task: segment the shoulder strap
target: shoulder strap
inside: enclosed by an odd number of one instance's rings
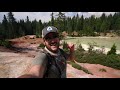
[[[48,76],[48,70],[50,67],[52,63],[51,61],[53,60],[50,60],[54,58],[47,52],[47,51],[43,49],[43,51],[42,52],[46,54],[47,58],[47,65],[46,70],[43,77],[44,77],[44,78]]]
[[[61,72],[60,68],[57,63],[54,57],[54,56],[51,55],[45,50],[42,51],[46,54],[47,58],[47,69],[44,75],[44,78],[49,76],[49,70],[52,64],[53,65],[58,69],[59,74],[58,78],[62,77],[61,76]]]
[[[61,48],[60,51],[65,59],[67,59],[66,54]]]
[[[53,63],[58,69],[61,77],[61,71],[59,66],[58,68],[58,64],[56,62],[54,57],[50,55],[47,51],[43,49],[43,53],[45,53],[47,57],[47,70],[45,71],[44,78],[48,76],[48,73],[49,69]],[[65,53],[61,48],[60,51],[63,55],[64,58],[66,59]]]

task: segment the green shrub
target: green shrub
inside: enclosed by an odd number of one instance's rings
[[[76,59],[79,58],[79,59],[83,57],[85,52],[86,52],[83,48],[81,44],[80,43],[77,47],[77,48],[74,53],[76,54],[74,54]]]
[[[71,66],[79,70],[83,70],[85,73],[93,75],[92,73],[83,67],[80,66],[80,65],[73,62],[69,62],[70,65],[73,65]]]
[[[104,65],[106,65],[113,68],[120,69],[120,57],[118,55],[114,55],[113,54],[106,56],[107,58],[105,59],[107,59],[105,63],[104,61]]]
[[[106,69],[102,68],[98,70],[102,72],[107,72]]]
[[[86,51],[82,50],[82,46],[81,45],[76,49],[74,55],[75,53],[75,60],[79,62],[80,63],[84,63],[99,64],[103,65],[117,69],[120,69],[120,55],[115,54],[116,50],[116,48],[115,44],[113,45],[109,54],[108,55],[104,54],[103,55],[104,48],[103,46],[103,50],[101,52],[96,50],[93,50],[93,46],[97,45],[96,44],[92,45],[94,44],[89,44],[90,46],[88,51]]]
[[[77,51],[74,52],[75,58],[75,60],[79,60],[78,61],[82,59],[84,55],[84,53],[77,50]]]
[[[89,53],[93,51],[93,46],[91,45],[89,45],[88,51]]]
[[[36,38],[41,38],[42,36],[40,34],[36,33]]]
[[[111,55],[112,54],[116,55],[116,45],[114,43],[113,46],[112,46],[110,51],[108,51],[107,55]]]
[[[40,48],[44,48],[45,46],[42,42],[39,46]]]
[[[118,55],[112,55],[114,54],[109,55],[101,54],[103,53],[99,54],[94,52],[95,53],[91,52],[93,53],[86,53],[80,54],[76,53],[78,54],[74,56],[76,56],[76,61],[80,62],[81,63],[85,63],[98,64],[104,65],[110,67],[117,69],[120,69],[120,56]]]
[[[84,52],[85,51],[81,44],[79,44],[77,48],[78,51]]]
[[[64,40],[63,45],[63,49],[65,52],[69,52],[67,41],[66,43]]]
[[[89,53],[93,53],[97,51],[95,50],[93,50],[95,45],[96,46],[98,47],[97,43],[95,42],[92,43],[88,43],[89,46],[88,51]]]
[[[63,36],[62,33],[59,34],[59,39],[62,40],[66,39],[65,38],[64,34]]]
[[[116,33],[119,37],[120,35],[120,30],[116,30],[115,34]]]
[[[11,48],[12,47],[9,41],[7,40],[0,40],[0,46],[5,46],[3,47]]]

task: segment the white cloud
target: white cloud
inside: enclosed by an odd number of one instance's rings
[[[43,22],[47,22],[51,20],[51,16],[49,15],[53,12],[13,12],[14,16],[17,20],[22,19],[24,19],[25,20],[27,16],[28,16],[31,21],[36,19],[37,20],[41,20]],[[66,16],[73,17],[74,15],[78,15],[76,14],[78,13],[79,16],[83,15],[85,17],[90,17],[92,15],[96,15],[94,16],[98,17],[100,16],[104,13],[107,15],[116,13],[115,12],[64,12]],[[9,12],[0,12],[0,21],[4,20],[3,19],[4,13],[7,17],[7,13]],[[55,15],[59,13],[58,12],[54,12]]]
[[[99,17],[104,13],[105,13],[105,15],[113,14],[112,15],[116,12],[79,12],[78,14],[81,16],[82,15],[85,17],[90,17],[91,15],[95,15],[95,17]]]
[[[16,19],[17,20],[23,19],[26,20],[27,15],[31,21],[36,19],[37,20],[41,20],[42,22],[46,22],[50,21],[50,16],[51,12],[13,12],[14,16]],[[0,21],[4,20],[3,19],[4,13],[7,17],[7,13],[9,12],[1,12],[0,15]]]
[[[6,13],[8,12],[0,12],[0,23],[3,19],[4,15],[8,14]]]
[[[43,22],[48,22],[50,20],[50,16],[51,12],[12,12],[14,13],[14,17],[16,17],[18,19],[26,19],[27,15],[31,21],[36,19],[37,20],[41,20]]]
[[[97,17],[99,17],[104,13],[106,13],[104,14],[108,16],[110,14],[114,14],[116,12],[89,12],[89,14],[94,15]]]
[[[70,17],[74,17],[72,16],[77,15],[78,12],[66,12],[65,15]]]

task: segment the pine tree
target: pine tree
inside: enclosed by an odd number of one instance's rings
[[[65,27],[64,23],[65,24],[64,22],[66,17],[65,14],[65,13],[60,12],[56,15],[57,17],[56,22],[57,20],[56,24],[57,22],[57,27],[60,31],[61,33],[64,29]]]
[[[112,55],[110,54],[116,55],[116,45],[114,43],[113,46],[112,46],[110,51],[108,51],[107,55]]]
[[[26,33],[27,35],[31,35],[33,33],[31,25],[31,23],[28,16],[27,15],[26,24]]]
[[[25,34],[25,31],[26,31],[26,26],[25,26],[25,23],[24,20],[20,20],[20,22],[19,22],[19,30],[22,30],[23,35],[22,36],[27,34]],[[20,36],[21,36],[21,35]]]
[[[25,34],[25,33],[22,28],[22,26],[19,26],[18,33],[19,33],[19,37],[22,36],[26,35]]]
[[[52,11],[51,18],[51,25],[54,26],[54,13]]]
[[[83,30],[84,24],[84,18],[82,14],[80,21],[81,20],[80,26],[80,30]]]
[[[9,30],[8,25],[8,21],[5,15],[4,16],[2,22],[2,24],[1,24],[3,28],[2,27],[2,32],[1,32],[4,38],[8,38]]]
[[[9,25],[8,23],[9,27],[9,33],[8,37],[11,38],[15,38],[16,36],[16,34],[17,30],[16,32],[17,27],[16,29],[16,23],[17,23],[15,18],[14,17],[13,13],[11,12],[9,12],[8,15],[8,19]]]

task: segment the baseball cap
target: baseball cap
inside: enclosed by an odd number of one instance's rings
[[[58,29],[56,27],[52,26],[49,26],[45,27],[42,31],[42,38],[44,38],[48,33],[53,32],[58,33]]]

